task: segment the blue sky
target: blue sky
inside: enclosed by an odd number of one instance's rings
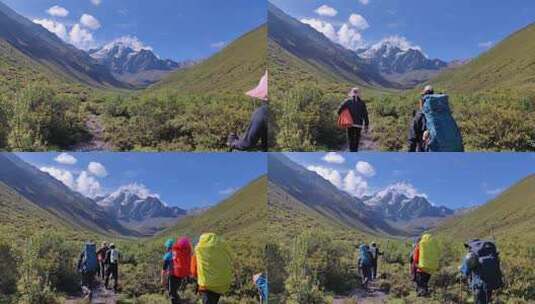
[[[287,0],[269,0],[274,4],[296,18],[318,19],[330,23],[337,32],[344,23],[350,24],[348,20],[351,14],[360,15],[366,22],[369,27],[364,26],[361,19],[354,19],[356,26],[352,26],[361,37],[361,42],[371,44],[381,40],[386,37],[395,35],[404,37],[414,45],[420,46],[429,57],[446,60],[471,58],[475,56],[514,32],[535,21],[535,1],[517,0],[502,1],[476,0],[360,0],[309,0],[305,1]],[[324,9],[319,11],[321,15],[314,11],[325,4]]]
[[[90,196],[112,192],[122,186],[137,184],[137,187],[158,195],[168,205],[181,207],[186,209],[209,206],[219,202],[260,176],[266,174],[266,159],[265,154],[259,153],[150,153],[72,153],[60,155],[59,153],[16,153],[19,157],[33,165],[52,174],[57,178],[83,194]]]
[[[341,179],[341,188],[358,197],[366,194],[370,194],[383,189],[390,185],[400,183],[404,189],[426,195],[433,204],[446,206],[450,208],[460,208],[484,203],[495,197],[502,191],[530,174],[535,174],[535,154],[511,153],[432,153],[428,154],[384,153],[345,154],[331,153],[326,157],[327,153],[287,153],[289,157],[300,164],[317,172],[334,184],[339,183],[336,171]],[[352,176],[344,184],[349,172]]]
[[[51,27],[62,33],[62,24],[66,29],[66,40],[80,47],[87,48],[104,44],[122,36],[136,37],[146,46],[151,46],[160,57],[181,60],[205,58],[221,49],[221,47],[260,25],[266,22],[267,1],[259,0],[155,0],[151,1],[141,0],[0,0],[24,16],[32,20],[37,19],[41,20],[46,19]],[[92,16],[101,24],[99,28],[95,22],[86,22],[86,27],[80,19],[84,14]],[[76,40],[71,40],[69,34],[75,24],[82,24],[81,30],[76,32]],[[47,10],[57,5],[65,10]],[[89,33],[93,39],[86,39]]]

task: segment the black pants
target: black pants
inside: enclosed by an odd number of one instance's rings
[[[107,267],[105,285],[105,287],[108,288],[108,287],[110,276],[112,276],[114,281],[114,290],[117,290],[118,284],[118,264],[114,263],[115,264],[109,264]]]
[[[478,288],[473,290],[474,296],[474,304],[486,304],[490,303],[492,296],[492,290],[486,290],[482,288]]]
[[[218,304],[219,300],[221,295],[210,291],[203,291],[201,292],[202,298],[202,303],[205,304]]]
[[[106,265],[104,261],[99,261],[99,270],[98,275],[100,279],[104,280],[106,276]]]
[[[372,263],[371,272],[371,276],[372,280],[375,280],[377,277],[377,266],[378,262],[377,260],[373,260]]]
[[[428,285],[431,275],[427,273],[423,272],[416,272],[416,276],[417,294],[419,296],[423,296],[428,294]]]
[[[348,128],[347,131],[347,142],[349,147],[349,151],[352,152],[358,152],[360,142],[361,132],[361,128]]]
[[[170,300],[171,304],[180,304],[180,297],[178,292],[181,287],[183,283],[183,279],[178,278],[171,275],[169,275],[168,278],[168,293]]]
[[[95,272],[82,272],[82,281],[81,283],[82,287],[85,287],[91,290],[94,288],[94,284]]]
[[[366,289],[368,288],[368,284],[369,282],[372,278],[372,267],[370,266],[361,266],[362,283],[362,287]]]

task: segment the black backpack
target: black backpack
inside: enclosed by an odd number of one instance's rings
[[[486,283],[489,290],[493,290],[501,288],[503,285],[503,279],[500,265],[499,254],[495,245],[494,242],[482,240],[472,240],[467,244],[470,252],[476,255],[478,259],[478,264],[474,272],[477,275]]]

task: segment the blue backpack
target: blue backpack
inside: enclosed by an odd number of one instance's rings
[[[368,246],[366,245],[361,245],[359,249],[360,249],[359,257],[362,265],[368,267],[372,266],[372,258],[371,253]]]
[[[83,267],[82,271],[85,272],[96,272],[97,270],[98,265],[96,251],[96,245],[92,243],[86,243],[85,245],[84,254]]]
[[[478,240],[473,240],[468,243],[469,251],[476,255],[478,258],[478,264],[474,272],[482,281],[486,283],[488,289],[493,290],[501,288],[503,285],[503,279],[500,265],[499,254],[495,245],[492,241]]]
[[[427,146],[427,150],[431,152],[464,152],[463,140],[459,129],[451,113],[449,105],[449,99],[448,95],[442,94],[433,94],[424,96],[424,102],[422,111],[426,119],[426,125],[427,129],[430,134],[430,141]]]

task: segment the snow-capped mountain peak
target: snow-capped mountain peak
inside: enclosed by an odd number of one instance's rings
[[[101,59],[107,57],[111,52],[115,58],[119,58],[125,55],[129,55],[131,56],[142,51],[142,50],[153,51],[152,47],[144,45],[137,37],[128,36],[124,36],[116,39],[103,46],[96,51],[90,54],[93,58],[97,59]]]
[[[392,36],[383,39],[369,48],[363,51],[360,55],[363,58],[372,58],[381,57],[400,56],[410,51],[411,50],[420,52],[427,59],[427,55],[422,51],[421,47],[411,44],[406,38],[398,36]]]

